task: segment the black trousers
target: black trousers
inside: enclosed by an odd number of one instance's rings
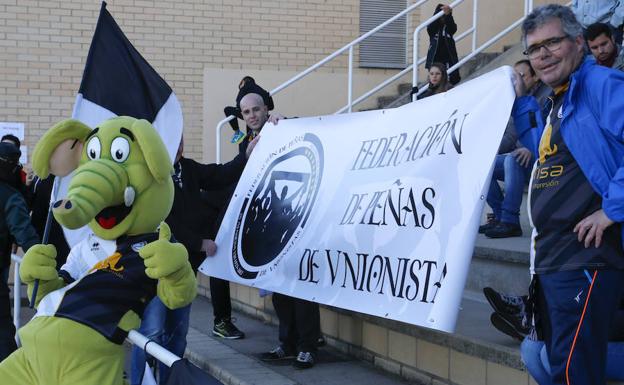
[[[311,302],[277,293],[274,293],[272,297],[273,305],[279,320],[279,339],[284,348],[291,351],[316,352],[317,348],[317,340],[320,334],[320,313],[318,303]]]
[[[230,288],[228,281],[212,277],[210,277],[210,289],[214,316],[216,324],[224,320],[229,320],[231,317],[231,311]]]
[[[9,290],[7,282],[8,272],[9,267],[0,268],[0,362],[17,349],[15,341],[15,326],[14,328],[11,312],[11,302],[9,296]]]

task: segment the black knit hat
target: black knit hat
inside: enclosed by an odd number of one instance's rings
[[[264,89],[255,83],[254,79],[249,79],[245,84],[240,90],[236,98],[236,107],[240,110],[240,102],[244,96],[248,94],[253,93],[260,95],[262,97],[263,101],[269,110],[274,110],[274,105],[273,100],[269,93]]]
[[[21,152],[14,144],[5,142],[0,142],[0,160],[8,163],[15,164],[19,163],[19,159],[21,155]]]

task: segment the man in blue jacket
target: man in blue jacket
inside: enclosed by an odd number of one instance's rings
[[[528,57],[541,80],[555,90],[542,109],[533,97],[525,96],[521,80],[515,82],[518,96],[513,112],[518,135],[525,146],[533,151],[537,159],[531,178],[529,193],[530,216],[534,227],[532,254],[535,283],[535,313],[540,319],[537,326],[545,342],[555,384],[604,384],[608,331],[624,289],[624,256],[622,244],[622,224],[624,216],[624,73],[597,65],[593,58],[585,58],[582,28],[569,8],[557,5],[548,5],[534,10],[523,23],[523,39]]]

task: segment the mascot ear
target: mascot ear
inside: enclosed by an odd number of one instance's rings
[[[149,170],[157,182],[161,183],[170,178],[173,172],[173,167],[166,148],[160,136],[154,127],[147,120],[142,119],[134,121],[131,130],[137,141],[138,146],[140,147]]]
[[[32,164],[35,174],[42,178],[46,178],[50,172],[57,176],[66,176],[78,167],[85,138],[92,130],[80,121],[72,119],[67,119],[56,124],[46,132],[36,145],[33,153]]]

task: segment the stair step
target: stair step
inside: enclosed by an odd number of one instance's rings
[[[401,95],[411,92],[412,86],[412,84],[410,83],[402,83],[397,86],[398,94]]]

